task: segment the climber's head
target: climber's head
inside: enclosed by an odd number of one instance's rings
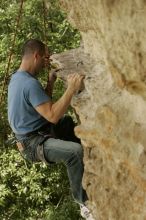
[[[32,39],[30,40],[29,40],[24,44],[22,52],[22,61],[23,65],[32,69],[34,75],[38,73],[44,68],[49,65],[50,59],[49,61],[50,56],[47,48],[44,43],[36,39]]]

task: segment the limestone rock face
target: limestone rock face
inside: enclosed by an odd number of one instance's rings
[[[80,93],[74,97],[72,104],[80,118],[80,125],[76,127],[75,131],[77,136],[81,138],[84,149],[84,156],[85,170],[83,180],[83,186],[87,191],[89,199],[88,205],[96,219],[103,220],[146,220],[146,88],[145,84],[146,78],[146,1],[144,0],[60,0],[61,7],[67,12],[70,23],[80,31],[82,38],[82,53],[79,54],[83,64],[80,68],[85,71],[86,77],[84,83],[85,89]]]

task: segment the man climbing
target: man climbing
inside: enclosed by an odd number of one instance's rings
[[[51,97],[54,83],[56,79],[56,73],[50,73],[46,89],[44,90],[42,86],[36,77],[42,69],[49,65],[49,53],[47,47],[40,41],[35,39],[31,39],[24,44],[22,52],[22,60],[19,69],[13,74],[8,87],[8,120],[17,140],[17,145],[22,155],[25,159],[33,162],[44,161],[47,163],[53,163],[64,162],[67,168],[68,175],[74,199],[80,204],[81,209],[81,213],[84,218],[92,220],[93,219],[90,212],[84,205],[87,200],[87,196],[85,191],[82,187],[82,178],[84,169],[83,164],[83,151],[78,138],[73,133],[74,124],[71,118],[63,116],[69,105],[74,94],[79,90],[84,77],[84,76],[77,73],[69,75],[67,79],[68,86],[62,97],[57,102],[53,103]]]

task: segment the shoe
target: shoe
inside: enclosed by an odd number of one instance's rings
[[[87,220],[95,220],[92,215],[88,208],[82,204],[80,204],[81,216]]]

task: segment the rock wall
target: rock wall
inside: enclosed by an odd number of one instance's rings
[[[146,78],[146,1],[144,0],[60,0],[60,5],[67,12],[70,23],[80,31],[82,38],[83,51],[80,55],[84,64],[83,70],[86,69],[85,88],[83,91],[74,97],[72,104],[80,118],[81,124],[75,130],[77,136],[81,138],[84,149],[84,155],[85,171],[83,180],[83,184],[88,194],[89,200],[88,204],[96,220],[146,220],[146,88],[145,84]],[[86,58],[85,54],[89,55],[90,65]]]

